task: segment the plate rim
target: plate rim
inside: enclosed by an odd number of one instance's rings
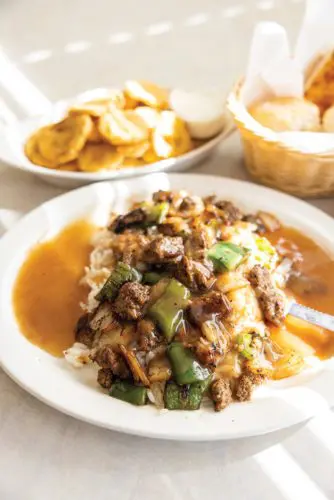
[[[197,441],[206,441],[239,438],[254,435],[260,435],[290,426],[309,417],[304,417],[296,421],[295,420],[285,425],[276,426],[278,425],[268,426],[255,434],[250,434],[247,432],[227,435],[222,432],[212,435],[207,433],[196,435],[189,433],[181,436],[179,431],[160,432],[145,430],[126,428],[120,424],[119,425],[100,422],[81,414],[74,410],[60,405],[49,399],[42,396],[36,389],[26,385],[22,379],[18,377],[16,372],[10,369],[0,353],[0,359],[1,367],[18,385],[38,399],[48,405],[66,414],[94,425],[111,429],[118,431],[152,438]],[[185,181],[191,177],[200,181],[204,179],[212,182],[218,179],[222,182],[226,182],[242,187],[249,188],[256,191],[265,192],[269,195],[273,194],[278,195],[284,201],[291,201],[310,212],[315,214],[334,229],[334,220],[326,213],[302,200],[266,187],[260,186],[247,181],[233,179],[220,176],[200,174],[157,174],[157,176],[167,178],[178,178]],[[37,207],[24,216],[0,239],[0,255],[7,240],[10,240],[12,233],[20,231],[21,226],[25,225],[28,218],[35,217],[36,212],[42,211],[46,207],[63,200],[74,195],[79,191],[82,193],[86,190],[94,189],[97,184],[86,186],[50,199]],[[0,299],[2,294],[3,279],[0,275]],[[97,183],[100,185],[115,185],[114,182],[107,181],[103,183]],[[121,183],[135,182],[135,179],[118,181]],[[0,331],[0,340],[5,338],[5,333]],[[39,348],[33,346],[33,348],[40,352]],[[331,244],[334,251],[334,240]],[[162,418],[161,425],[164,425]]]

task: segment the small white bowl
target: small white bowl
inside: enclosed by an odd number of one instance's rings
[[[30,162],[24,153],[24,145],[27,139],[35,130],[44,125],[58,121],[65,115],[66,110],[73,102],[84,101],[97,98],[101,98],[107,95],[108,89],[101,88],[86,92],[74,98],[56,103],[44,115],[36,116],[4,126],[0,136],[0,161],[20,170],[32,173],[46,182],[59,187],[68,188],[75,188],[95,182],[109,180],[115,180],[160,172],[183,171],[200,162],[210,155],[215,148],[233,132],[234,128],[231,121],[226,119],[224,130],[214,137],[195,149],[181,156],[138,167],[124,168],[117,170],[104,171],[93,173],[76,172],[64,171],[37,166]]]

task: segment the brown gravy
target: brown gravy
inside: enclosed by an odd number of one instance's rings
[[[13,298],[16,316],[22,333],[34,344],[56,356],[61,356],[63,351],[74,342],[74,328],[81,311],[78,303],[86,298],[87,289],[79,284],[85,266],[88,262],[91,249],[90,241],[95,227],[84,221],[79,221],[70,225],[52,240],[38,245],[31,251],[21,269],[16,281]],[[301,268],[304,273],[320,280],[327,286],[325,291],[294,296],[303,304],[334,315],[334,260],[313,241],[294,229],[285,227],[267,236],[274,245],[280,242],[287,246],[293,244],[297,246],[304,259]],[[314,348],[318,356],[325,358],[334,355],[334,334],[322,329],[288,317],[285,327],[302,338]]]
[[[31,250],[17,277],[13,293],[14,309],[21,331],[29,341],[55,356],[62,356],[64,350],[74,343],[74,329],[78,318],[82,312],[78,303],[86,299],[87,289],[79,283],[84,267],[89,261],[89,255],[92,249],[90,242],[95,227],[85,221],[77,221],[67,227],[53,239],[39,244]]]
[[[291,247],[291,244],[296,245],[303,258],[300,268],[302,273],[309,277],[313,278],[325,287],[323,290],[310,290],[305,293],[298,294],[294,291],[293,295],[298,302],[305,305],[323,312],[334,315],[334,261],[317,243],[293,228],[284,227],[279,230],[266,236],[274,245],[281,244],[286,248]],[[304,340],[314,348],[317,355],[321,358],[327,358],[334,355],[334,333],[293,318],[288,316],[285,323],[287,329]],[[289,287],[285,291],[289,293]]]

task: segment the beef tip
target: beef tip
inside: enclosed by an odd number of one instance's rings
[[[113,372],[109,369],[100,368],[98,372],[97,379],[98,383],[104,388],[106,389],[110,389],[112,384],[113,376]]]
[[[137,331],[139,335],[138,345],[139,349],[146,352],[151,350],[158,346],[161,341],[161,337],[157,331],[156,327],[153,321],[147,319],[143,319],[138,322]]]
[[[211,385],[211,397],[214,402],[216,411],[220,411],[226,408],[232,401],[232,395],[231,386],[229,381],[225,379],[216,379]]]
[[[189,257],[184,256],[178,264],[176,270],[176,277],[186,286],[194,292],[207,290],[211,288],[215,280],[215,278],[212,269],[210,269],[203,264],[197,261],[187,258]]]
[[[213,343],[208,341],[202,337],[196,344],[193,350],[198,360],[202,365],[210,367],[216,367],[219,359],[222,357],[222,351]]]
[[[125,232],[127,233],[120,234],[112,238],[111,247],[115,261],[121,261],[133,267],[137,267],[137,264],[142,261],[142,257],[146,246],[147,246],[150,241],[150,237],[146,235],[142,234],[138,232],[131,232],[133,233]]]
[[[117,297],[113,305],[113,309],[115,313],[123,319],[128,320],[137,320],[142,317],[144,312],[144,308],[149,299],[150,295],[150,287],[136,282],[127,282],[121,287]]]
[[[261,235],[263,235],[266,231],[266,229],[264,225],[260,219],[255,215],[251,214],[247,214],[249,215],[245,215],[242,220],[246,222],[254,224],[257,227],[256,232]]]
[[[160,190],[156,192],[154,192],[152,197],[154,202],[158,203],[167,202],[171,203],[173,201],[174,197],[174,193],[169,191],[166,191]]]
[[[265,268],[258,264],[251,269],[251,270],[248,277],[250,282],[255,288],[259,288],[262,290],[271,290],[273,287],[269,271]]]
[[[204,261],[206,257],[206,250],[212,246],[216,242],[213,234],[208,227],[201,225],[195,228],[194,227],[185,244],[185,251],[187,256],[195,260]]]
[[[93,342],[95,335],[95,331],[91,328],[90,324],[91,316],[90,314],[85,314],[80,317],[77,323],[75,331],[75,341],[84,344],[88,347],[92,347]]]
[[[111,345],[107,344],[100,348],[91,356],[93,361],[95,361],[99,366],[105,370],[111,370],[114,375],[124,379],[129,378],[130,372],[126,364],[122,355],[116,352]]]
[[[238,379],[236,385],[235,392],[235,398],[241,402],[248,401],[251,399],[255,387],[263,383],[265,379],[264,375],[259,375],[247,372],[241,375]]]
[[[168,217],[163,223],[158,225],[158,231],[162,234],[166,236],[176,236],[184,234],[188,234],[190,231],[188,223],[180,217]]]
[[[189,308],[189,313],[190,317],[195,323],[202,324],[203,322],[212,320],[216,316],[223,318],[227,317],[230,313],[232,309],[230,302],[225,294],[221,292],[217,291],[213,291],[206,295],[197,297],[193,299],[191,304]]]
[[[266,320],[276,325],[280,325],[284,319],[285,315],[285,304],[282,296],[275,288],[272,283],[269,271],[260,265],[255,265],[249,273],[249,280],[254,287],[256,292],[261,309]]]
[[[259,298],[259,302],[265,318],[270,322],[278,326],[284,321],[285,315],[285,306],[283,297],[279,293],[274,290],[260,294]]]
[[[180,234],[176,225],[167,221],[168,222],[158,225],[158,232],[166,236],[176,236]]]
[[[231,201],[220,200],[215,203],[216,207],[221,211],[219,215],[223,220],[224,224],[231,225],[238,221],[242,219],[243,215],[240,209],[230,202]]]
[[[214,205],[216,200],[216,195],[211,195],[204,197],[203,200],[205,206],[208,205]]]
[[[113,327],[117,329],[118,323],[112,311],[111,305],[106,302],[102,302],[97,308],[91,316],[90,323],[90,327],[96,332],[100,331],[109,330]]]
[[[132,246],[128,246],[130,247],[125,248],[122,256],[122,262],[130,266],[131,267],[135,267],[136,261],[136,249]]]
[[[201,198],[197,196],[185,196],[182,200],[178,208],[179,215],[183,217],[193,217],[202,213],[205,207],[202,198]]]
[[[120,215],[113,221],[109,227],[110,230],[116,233],[122,233],[125,229],[130,228],[142,223],[146,220],[146,215],[145,211],[141,208],[137,208],[124,215]]]
[[[179,208],[180,208],[181,211],[188,211],[196,207],[196,200],[195,200],[190,196],[185,196],[182,201]]]
[[[162,236],[160,235],[152,241],[148,246],[145,253],[144,258],[146,262],[157,264],[178,262],[184,253],[184,248],[183,241],[181,237],[174,237]]]

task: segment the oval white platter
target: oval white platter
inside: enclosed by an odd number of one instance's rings
[[[19,120],[1,127],[0,134],[0,161],[14,168],[32,173],[50,184],[65,188],[75,188],[95,182],[107,180],[116,180],[161,172],[170,172],[186,170],[201,162],[206,158],[218,147],[220,143],[228,138],[235,129],[230,118],[226,115],[226,121],[224,129],[217,135],[193,150],[178,157],[170,158],[142,166],[122,168],[123,169],[88,173],[65,171],[38,166],[31,163],[24,153],[24,145],[28,137],[36,130],[42,126],[61,120],[69,106],[74,103],[104,97],[109,89],[95,89],[80,95],[73,99],[64,100],[54,104],[45,114],[31,117],[23,120]]]
[[[252,402],[233,404],[222,413],[215,413],[211,406],[192,412],[160,412],[152,406],[135,407],[109,397],[99,389],[91,369],[75,370],[62,359],[55,358],[28,342],[21,333],[16,322],[12,305],[12,289],[17,273],[29,250],[38,242],[48,239],[69,223],[78,218],[88,218],[99,223],[105,222],[109,210],[126,211],[130,200],[145,198],[158,189],[184,189],[200,195],[216,194],[220,197],[237,202],[241,207],[250,212],[261,209],[273,212],[286,224],[298,228],[316,240],[334,256],[334,220],[319,210],[304,202],[273,190],[245,182],[219,177],[185,174],[157,174],[123,181],[98,183],[71,192],[45,203],[20,220],[0,241],[0,358],[3,369],[21,386],[39,399],[62,412],[99,426],[127,433],[157,438],[198,441],[228,439],[263,434],[301,422],[334,404],[334,359],[323,362],[295,377],[279,382],[271,382],[257,391]]]

